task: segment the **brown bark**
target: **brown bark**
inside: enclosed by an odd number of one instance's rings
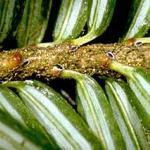
[[[0,51],[0,80],[9,80],[24,79],[27,77],[34,75],[39,76],[43,76],[46,78],[50,78],[59,76],[59,69],[55,69],[61,67],[67,69],[69,69],[83,73],[91,75],[95,74],[111,76],[115,74],[109,69],[109,65],[112,59],[114,59],[121,63],[133,66],[143,67],[144,68],[150,70],[150,44],[145,44],[138,46],[131,45],[127,44],[95,44],[78,47],[72,45],[67,43],[63,43],[58,45],[54,47],[46,48],[32,47],[28,47],[20,49],[16,49],[9,51]]]

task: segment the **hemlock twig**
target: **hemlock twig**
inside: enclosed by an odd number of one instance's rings
[[[112,59],[127,65],[142,67],[146,69],[150,70],[150,44],[145,44],[135,45],[126,43],[122,44],[121,43],[109,44],[95,44],[78,47],[66,42],[66,43],[59,44],[53,47],[46,48],[38,47],[27,47],[19,49],[15,49],[10,51],[0,51],[0,80],[2,81],[9,80],[13,80],[24,79],[33,75],[40,76],[44,76],[45,78],[49,78],[58,77],[61,69],[68,69],[91,75],[96,74],[110,76],[114,75],[114,72],[110,71],[109,66]]]

